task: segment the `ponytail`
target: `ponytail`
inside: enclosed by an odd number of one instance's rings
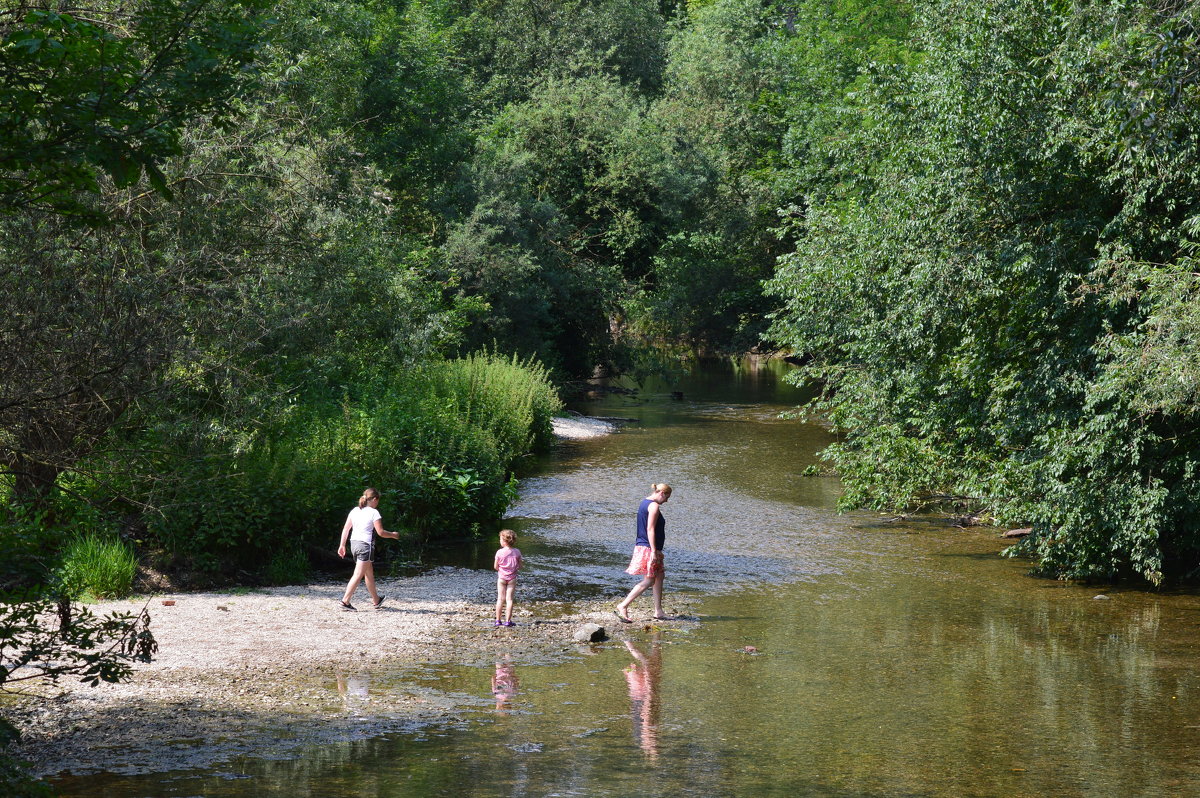
[[[361,509],[365,507],[369,500],[380,497],[378,491],[371,487],[367,487],[358,500],[357,506]]]
[[[653,483],[651,492],[656,493],[661,492],[665,496],[669,497],[672,493],[672,489],[670,485],[665,483]]]

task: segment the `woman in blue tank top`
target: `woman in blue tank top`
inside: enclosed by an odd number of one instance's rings
[[[665,520],[660,506],[668,501],[672,492],[672,487],[664,483],[655,483],[652,487],[652,493],[640,503],[637,515],[637,534],[633,556],[626,572],[635,575],[643,575],[643,578],[617,606],[615,613],[622,622],[633,622],[628,613],[629,604],[649,588],[653,588],[654,618],[660,620],[669,620],[662,608],[662,598],[664,574],[663,548],[665,543]]]

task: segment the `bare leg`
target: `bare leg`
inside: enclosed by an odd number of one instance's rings
[[[373,569],[373,562],[362,562],[363,570],[363,575],[367,589],[373,604],[379,604],[379,597],[377,593]]]
[[[664,577],[661,571],[655,578],[653,585],[653,592],[654,614],[655,618],[662,619],[666,617],[662,607],[662,602]]]
[[[355,570],[347,586],[342,600],[343,604],[349,604],[352,597],[359,583],[362,579],[364,574],[364,566],[368,564],[363,561],[356,561]]]
[[[503,620],[502,616],[505,597],[505,584],[499,577],[497,580],[497,595],[495,611],[495,619],[498,623]]]
[[[648,576],[636,585],[635,585],[625,599],[620,602],[617,606],[618,614],[622,617],[628,619],[628,608],[630,604],[648,588],[655,582]]]
[[[513,601],[515,585],[515,581],[511,581],[507,584],[505,592],[507,604],[505,621],[507,623],[511,623],[513,610]]]

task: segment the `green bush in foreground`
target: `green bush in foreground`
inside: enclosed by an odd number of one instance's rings
[[[78,533],[70,538],[64,551],[61,564],[58,570],[58,581],[67,595],[74,599],[89,598],[119,598],[131,593],[137,566],[136,556],[131,546],[112,535],[103,535]]]
[[[23,768],[22,763],[0,751],[0,793],[11,798],[51,798],[54,794],[49,785],[45,782],[34,777]],[[0,724],[5,723],[0,719]]]

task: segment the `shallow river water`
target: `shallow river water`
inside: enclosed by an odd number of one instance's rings
[[[506,657],[488,667],[440,667],[431,683],[473,705],[462,723],[320,747],[281,761],[246,758],[214,771],[96,778],[91,794],[121,796],[831,796],[842,798],[945,796],[1200,796],[1200,601],[1195,594],[1161,594],[1063,584],[1029,577],[1026,564],[997,556],[1003,545],[995,530],[961,530],[941,522],[903,524],[865,514],[836,515],[837,481],[800,475],[828,439],[821,426],[778,417],[799,398],[778,380],[780,364],[727,363],[709,367],[682,382],[683,399],[652,383],[635,396],[615,395],[580,409],[594,414],[638,419],[610,437],[562,444],[526,478],[511,519],[528,562],[521,578],[551,586],[561,598],[620,595],[635,581],[621,573],[631,547],[633,510],[655,480],[670,482],[676,491],[666,507],[668,612],[673,593],[694,598],[683,611],[694,620],[672,628],[633,627],[629,640],[604,643],[563,664],[541,665]],[[388,688],[386,675],[375,674],[350,687],[365,693]],[[488,568],[492,546],[463,555]],[[648,599],[635,603],[634,616],[649,617]]]

